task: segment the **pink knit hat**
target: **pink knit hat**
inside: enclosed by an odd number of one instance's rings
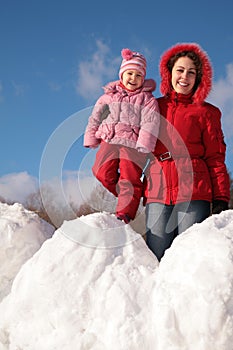
[[[132,50],[126,48],[121,51],[122,58],[123,58],[120,69],[119,74],[119,76],[120,80],[122,78],[122,74],[127,70],[133,69],[137,70],[142,74],[143,78],[145,78],[146,72],[146,67],[147,65],[146,60],[144,56],[137,52],[131,51]]]

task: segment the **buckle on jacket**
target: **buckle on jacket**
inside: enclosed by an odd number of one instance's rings
[[[164,153],[159,156],[159,160],[162,161],[164,161],[172,158],[171,153],[168,151]]]

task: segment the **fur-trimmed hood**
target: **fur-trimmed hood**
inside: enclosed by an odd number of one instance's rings
[[[200,104],[203,103],[206,98],[210,92],[212,87],[212,68],[210,60],[207,54],[198,44],[194,43],[179,43],[167,50],[161,57],[160,64],[159,69],[160,67],[161,82],[160,86],[160,90],[163,95],[167,95],[171,93],[172,89],[171,80],[171,74],[168,69],[167,64],[171,57],[182,51],[192,51],[196,53],[200,57],[202,64],[202,76],[201,81],[193,95],[193,102]]]

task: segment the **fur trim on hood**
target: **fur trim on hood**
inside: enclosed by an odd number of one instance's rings
[[[201,81],[193,95],[193,102],[200,104],[203,103],[206,98],[210,92],[212,87],[212,68],[210,60],[207,54],[198,44],[194,43],[179,43],[169,49],[161,56],[160,67],[161,82],[160,86],[161,94],[165,95],[169,94],[173,90],[171,84],[171,74],[168,69],[167,64],[171,57],[182,51],[192,51],[196,53],[200,57],[202,64],[202,76]]]

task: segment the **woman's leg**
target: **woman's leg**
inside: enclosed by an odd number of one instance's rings
[[[150,203],[146,205],[146,223],[147,229],[146,238],[148,247],[152,250],[158,259],[160,262],[160,260],[164,254],[165,250],[169,248],[177,234],[179,234],[183,232],[195,223],[199,223],[206,219],[210,214],[210,203],[206,201],[196,200],[189,203],[180,203],[173,206],[167,206],[163,204],[157,203]]]
[[[206,201],[200,200],[194,200],[196,201],[192,201],[189,203],[181,203],[176,206],[178,218],[178,234],[182,233],[183,232],[191,226],[196,223],[200,223],[210,216],[210,203]]]
[[[159,203],[150,203],[146,205],[146,231],[147,229],[146,236],[146,242],[149,248],[150,248],[157,258],[160,261],[166,249],[167,249],[171,246],[172,242],[176,235],[176,231],[177,227],[176,217],[173,212],[174,206],[169,206]]]

